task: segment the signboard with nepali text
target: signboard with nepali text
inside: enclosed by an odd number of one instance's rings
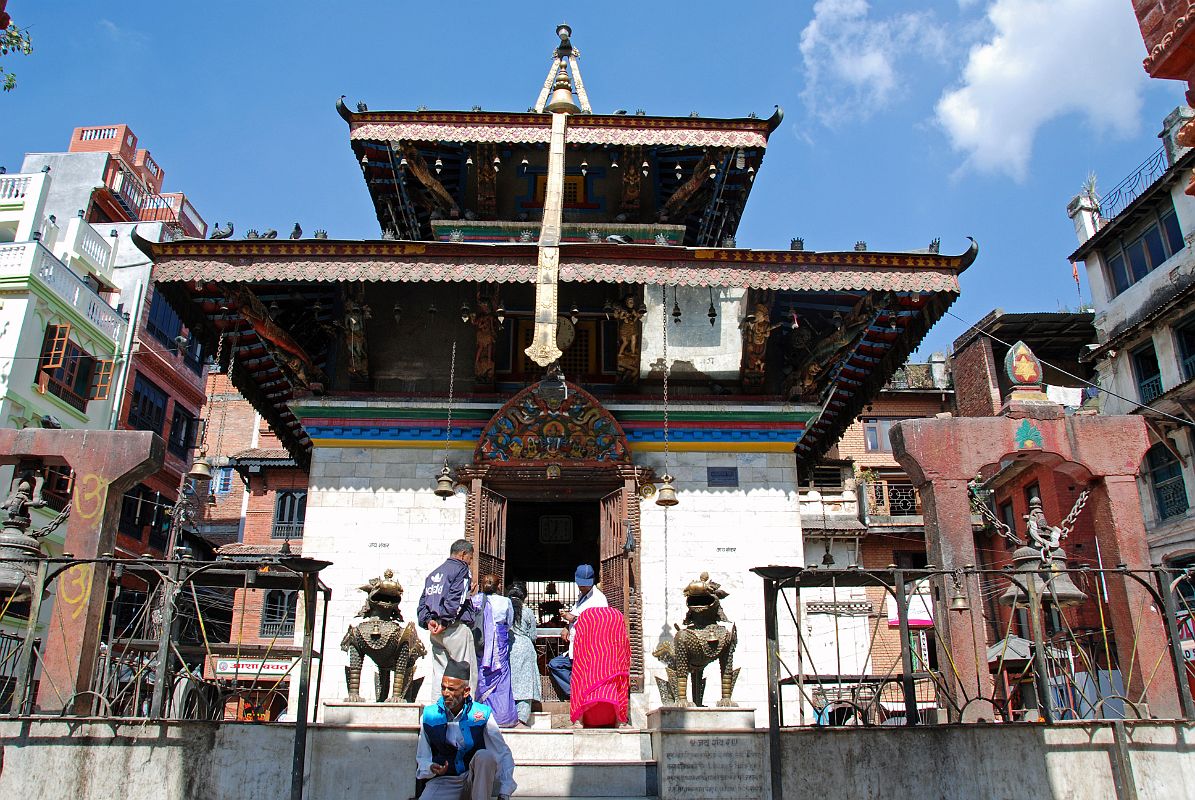
[[[287,677],[296,659],[273,659],[233,658],[216,658],[214,672],[217,677],[229,677],[246,679],[261,678],[283,678]]]

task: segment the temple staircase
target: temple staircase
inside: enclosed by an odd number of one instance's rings
[[[563,798],[654,798],[656,794],[656,762],[654,758],[651,733],[646,730],[631,728],[588,730],[548,727],[547,723],[552,713],[536,714],[532,727],[503,731],[514,757],[519,797]]]

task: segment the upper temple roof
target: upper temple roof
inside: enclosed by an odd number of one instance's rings
[[[547,112],[562,92],[568,106],[564,221],[583,228],[591,226],[598,236],[627,235],[620,225],[673,225],[677,230],[665,243],[715,247],[733,239],[770,135],[784,117],[779,107],[768,120],[752,116],[730,119],[648,116],[643,113],[592,114],[567,25],[556,27],[561,43],[554,53],[548,76],[537,103],[524,113],[469,111],[369,111],[362,103],[354,113],[339,99],[336,109],[348,124],[351,146],[365,178],[383,233],[392,239],[417,240],[453,239],[452,221],[460,221],[475,229],[487,222],[525,223],[533,236],[542,212],[552,114]],[[519,241],[507,228],[486,235],[471,231],[472,241]],[[580,102],[572,103],[572,88]]]

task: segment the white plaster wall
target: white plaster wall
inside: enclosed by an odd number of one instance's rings
[[[652,708],[660,703],[653,676],[665,677],[663,667],[650,653],[685,618],[683,588],[705,570],[731,594],[724,602],[727,616],[738,625],[739,643],[735,661],[742,668],[734,699],[760,710],[759,722],[766,720],[766,678],[761,580],[748,570],[759,565],[803,563],[795,462],[790,454],[697,453],[673,454],[671,462],[681,504],[666,511],[649,500],[642,504],[641,530],[637,534],[641,555],[647,703]],[[442,457],[442,449],[315,448],[312,458],[303,555],[334,562],[320,576],[334,590],[329,608],[321,700],[343,698],[346,655],[337,645],[361,606],[364,594],[355,590],[389,566],[405,589],[402,609],[406,619],[413,620],[425,576],[445,559],[451,542],[464,535],[464,495],[443,501],[431,492]],[[738,466],[740,489],[709,489],[706,484],[706,466]],[[781,610],[782,655],[794,664],[795,631]],[[708,668],[707,703],[717,702],[719,695],[716,667]],[[663,453],[637,454],[636,462],[663,470]],[[364,695],[372,691],[373,669],[367,662],[362,682]],[[416,675],[430,676],[431,656],[423,659]],[[433,697],[429,679],[419,699]]]
[[[650,653],[686,616],[682,589],[706,570],[729,594],[722,604],[729,619],[738,625],[738,645],[734,664],[742,668],[733,698],[741,705],[757,708],[757,724],[766,724],[767,692],[762,580],[749,570],[762,565],[802,565],[802,546],[795,462],[792,454],[744,454],[688,452],[671,454],[671,469],[680,504],[667,510],[648,500],[641,505],[641,555],[647,704],[652,708],[660,704],[654,677],[666,677],[662,666]],[[710,489],[706,483],[708,466],[738,466],[740,485],[738,489]],[[795,664],[795,629],[783,608],[779,611],[781,655],[789,664]],[[707,669],[706,705],[713,705],[720,696],[716,665]],[[654,467],[658,475],[664,471],[663,453],[636,454],[636,463]]]
[[[465,495],[443,500],[433,494],[435,476],[443,464],[442,448],[341,448],[316,446],[312,454],[303,555],[334,562],[320,574],[323,581],[333,590],[328,615],[321,699],[342,699],[346,692],[344,668],[348,664],[347,654],[338,647],[342,637],[362,606],[365,595],[356,589],[391,567],[405,591],[401,607],[405,620],[415,621],[418,599],[426,575],[447,558],[451,543],[464,535]],[[362,679],[363,696],[372,697],[374,669],[367,660]],[[430,676],[431,660],[427,631],[419,630],[430,655],[421,661],[416,676]],[[431,680],[426,680],[420,700],[432,697]],[[301,640],[301,624],[297,626],[296,644]]]
[[[668,361],[672,364],[674,375],[688,377],[696,373],[717,380],[738,380],[742,355],[742,334],[739,326],[744,314],[745,289],[714,287],[713,304],[718,314],[715,326],[709,325],[708,310],[711,303],[709,287],[681,287],[667,289],[667,306],[663,311],[668,317]],[[661,372],[663,363],[663,340],[660,286],[647,286],[645,290],[645,304],[648,310],[642,324],[641,375],[649,376],[654,363]],[[675,298],[682,310],[682,322],[679,326],[672,321],[671,312]]]

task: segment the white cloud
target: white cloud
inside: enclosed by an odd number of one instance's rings
[[[813,7],[813,17],[800,35],[800,49],[805,69],[806,84],[800,96],[811,114],[828,126],[850,119],[864,119],[902,95],[905,87],[902,70],[905,61],[917,57],[940,58],[947,48],[945,32],[932,15],[925,12],[900,13],[884,19],[873,18],[868,0],[818,0]]]
[[[991,30],[986,40],[972,47],[958,88],[944,92],[936,107],[936,117],[956,149],[966,154],[966,165],[982,172],[1005,173],[1020,181],[1027,173],[1037,132],[1045,124],[1065,115],[1081,114],[1093,128],[1125,137],[1137,133],[1142,102],[1141,91],[1147,78],[1140,64],[1145,52],[1131,5],[1123,0],[994,0],[986,11]]]
[[[99,21],[99,27],[110,40],[119,46],[134,49],[138,49],[148,45],[149,37],[142,33],[132,29],[123,27],[105,18]]]

